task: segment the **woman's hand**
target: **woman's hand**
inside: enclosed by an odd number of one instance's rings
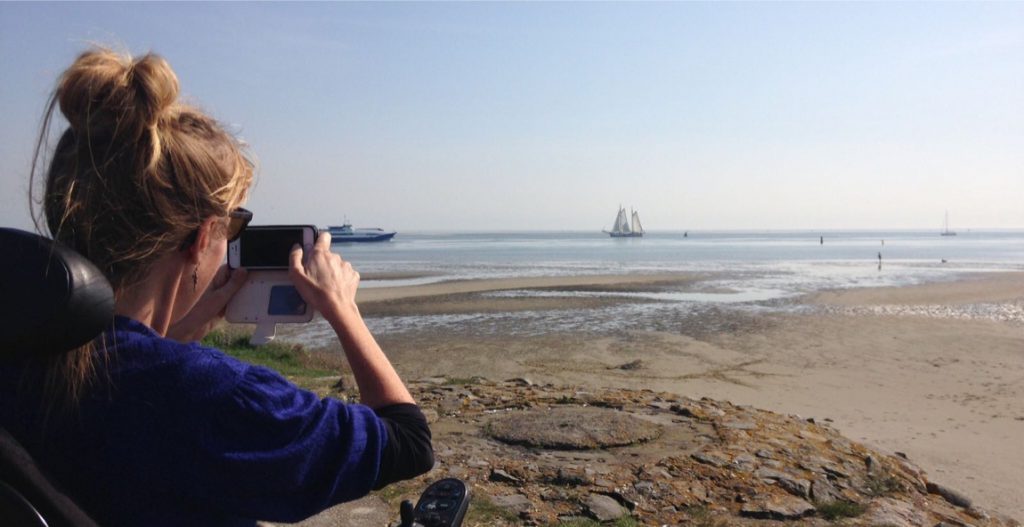
[[[358,315],[355,299],[360,277],[358,272],[354,270],[350,263],[331,251],[331,235],[324,231],[319,236],[311,250],[305,255],[302,247],[295,245],[290,255],[289,275],[297,290],[306,302],[330,321],[335,317],[342,317],[353,314]]]
[[[223,319],[227,304],[246,281],[247,273],[245,269],[229,269],[227,265],[222,265],[218,270],[209,286],[188,313],[169,327],[166,336],[180,342],[188,342],[200,340],[207,334]]]
[[[331,235],[325,232],[320,234],[314,246],[304,257],[302,248],[295,245],[290,256],[290,278],[304,300],[321,314],[334,329],[337,334],[359,388],[361,402],[373,408],[377,408],[400,403],[414,403],[414,400],[361,318],[355,300],[360,276],[349,263],[330,251]]]

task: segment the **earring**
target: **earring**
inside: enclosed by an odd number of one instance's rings
[[[193,271],[192,276],[193,286],[193,290],[196,291],[197,290],[198,278],[198,265],[196,265]]]

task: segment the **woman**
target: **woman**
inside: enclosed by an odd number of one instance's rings
[[[245,281],[245,271],[228,272],[223,263],[228,241],[238,236],[253,215],[243,208],[254,170],[240,143],[200,110],[178,102],[178,80],[166,61],[153,54],[134,59],[101,48],[84,52],[61,77],[48,108],[36,152],[36,163],[41,161],[53,111],[58,105],[68,124],[46,164],[43,209],[52,236],[82,253],[102,270],[114,287],[117,315],[110,330],[89,345],[59,357],[31,359],[0,365],[0,423],[25,446],[48,475],[101,525],[252,525],[258,520],[295,521],[399,479],[414,477],[433,466],[429,429],[415,402],[364,324],[354,300],[360,275],[330,250],[330,234],[322,234],[313,248],[293,248],[289,275],[300,293],[335,329],[359,387],[361,404],[346,404],[299,389],[271,370],[246,364],[196,343],[219,319],[228,301]]]

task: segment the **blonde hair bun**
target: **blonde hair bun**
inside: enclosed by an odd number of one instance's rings
[[[62,77],[56,88],[60,109],[75,132],[99,132],[108,130],[114,133],[129,132],[138,137],[147,129],[153,127],[174,105],[179,95],[179,85],[177,77],[167,62],[160,56],[150,53],[134,60],[129,56],[116,53],[108,49],[99,48],[83,52]]]

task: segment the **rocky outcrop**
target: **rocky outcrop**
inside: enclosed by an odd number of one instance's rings
[[[929,480],[925,472],[904,457],[880,453],[845,438],[826,424],[708,399],[697,400],[644,390],[595,390],[534,384],[523,378],[498,383],[479,379],[457,384],[440,378],[410,383],[411,389],[432,420],[437,464],[432,472],[404,488],[413,494],[428,481],[450,476],[467,480],[475,497],[467,525],[549,525],[577,516],[606,522],[629,514],[641,525],[833,525],[934,526],[938,525],[1019,526],[1018,522],[975,507],[965,496]]]

